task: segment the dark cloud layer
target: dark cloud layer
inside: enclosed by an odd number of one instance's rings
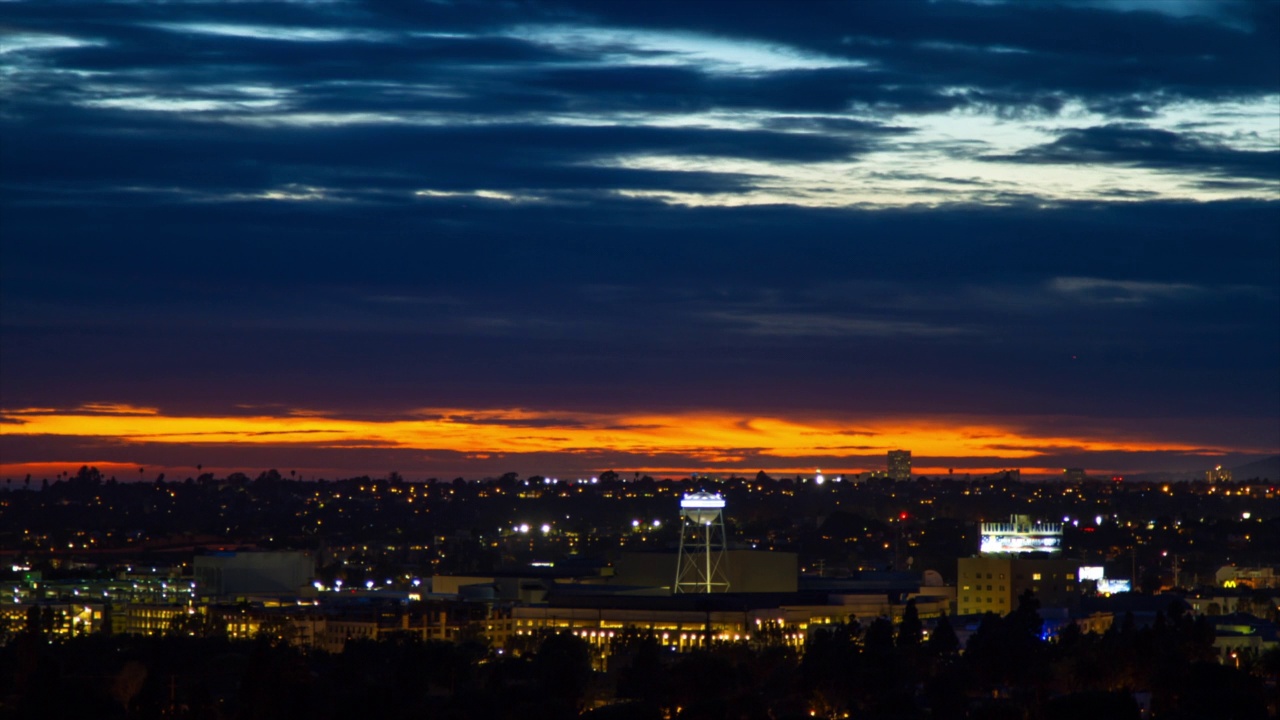
[[[1242,151],[1206,142],[1192,134],[1184,134],[1138,126],[1118,124],[1067,131],[1052,143],[1026,149],[1013,156],[1001,159],[1040,163],[1093,164],[1124,163],[1144,167],[1162,169],[1174,168],[1235,177],[1251,177],[1275,180],[1280,178],[1280,150],[1262,151]]]
[[[1119,11],[1097,3],[866,2],[819,4],[620,3],[16,4],[0,8],[10,39],[0,59],[10,83],[0,115],[0,407],[72,407],[95,400],[217,413],[237,404],[326,409],[339,414],[393,413],[416,407],[703,408],[750,413],[1057,414],[1143,423],[1205,417],[1216,443],[1265,447],[1279,436],[1280,277],[1280,150],[1265,118],[1280,95],[1280,13],[1274,3],[1219,3],[1210,14]],[[1063,196],[1057,172],[1094,179]]]

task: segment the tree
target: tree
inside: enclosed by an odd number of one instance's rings
[[[1039,639],[1044,623],[1038,612],[1041,605],[1032,590],[1026,589],[1019,598],[1018,608],[1008,617],[1013,621],[1015,630],[1024,633],[1029,637]]]
[[[71,480],[79,485],[92,486],[100,485],[102,481],[102,474],[96,467],[82,466]]]
[[[816,627],[810,634],[800,665],[800,679],[802,687],[819,711],[829,716],[838,716],[848,709],[851,690],[859,669],[859,658],[857,639],[861,629],[857,622],[852,621],[843,624]]]
[[[110,687],[110,692],[113,698],[124,708],[125,714],[129,716],[131,703],[144,686],[148,673],[146,666],[135,660],[129,660],[115,676]]]
[[[643,635],[633,634],[623,643],[615,643],[613,647],[614,654],[610,659],[611,666],[614,658],[625,658],[627,664],[619,672],[617,686],[617,697],[637,700],[649,705],[657,705],[665,694],[666,678],[662,661],[662,646],[649,632]]]
[[[909,599],[906,605],[903,618],[898,628],[897,637],[897,644],[898,648],[915,647],[919,645],[923,636],[923,625],[919,617],[915,599]]]
[[[1215,662],[1201,662],[1192,664],[1175,689],[1177,699],[1170,705],[1175,711],[1171,717],[1182,719],[1210,720],[1214,719],[1233,720],[1264,720],[1267,716],[1264,691],[1260,682],[1234,667],[1220,665]]]
[[[43,634],[40,609],[38,606],[33,605],[27,609],[25,621],[25,630],[28,634],[39,636]]]
[[[534,673],[545,695],[554,706],[558,716],[572,717],[576,715],[587,688],[592,673],[589,643],[570,632],[563,631],[546,637],[533,658]]]
[[[1046,705],[1044,717],[1048,720],[1075,720],[1079,718],[1089,718],[1093,720],[1140,720],[1141,712],[1132,694],[1127,692],[1108,692],[1095,691],[1072,694],[1054,698]]]
[[[935,628],[928,639],[927,646],[930,653],[938,657],[948,657],[953,655],[959,650],[959,640],[947,615],[944,613],[939,619]]]
[[[902,717],[904,703],[909,703],[914,683],[911,666],[903,661],[902,652],[895,652],[894,641],[894,627],[889,619],[881,617],[871,622],[863,638],[862,669],[859,679],[861,700],[866,706],[873,709],[873,714],[885,717]],[[918,635],[916,639],[917,647],[919,640]]]

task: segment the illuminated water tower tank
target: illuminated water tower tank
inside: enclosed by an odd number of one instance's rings
[[[696,492],[683,495],[681,502],[682,525],[675,583],[673,587],[673,593],[700,593],[727,592],[729,585],[725,564],[726,537],[723,519],[724,500],[721,495],[707,492]]]

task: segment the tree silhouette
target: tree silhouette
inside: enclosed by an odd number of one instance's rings
[[[903,618],[898,627],[897,638],[897,647],[902,648],[913,648],[919,646],[923,635],[923,625],[919,617],[915,599],[909,599],[905,607]]]
[[[146,666],[136,660],[130,660],[124,664],[120,671],[113,677],[110,689],[111,695],[124,708],[125,714],[129,715],[132,702],[144,686],[148,673]]]
[[[959,650],[959,641],[947,614],[943,612],[927,642],[927,647],[931,655],[935,657],[951,657]]]
[[[555,717],[573,717],[577,715],[581,701],[585,695],[592,671],[590,649],[586,641],[566,630],[546,637],[533,658],[533,671]]]

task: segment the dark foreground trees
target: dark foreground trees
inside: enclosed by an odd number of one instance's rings
[[[352,717],[553,720],[564,718],[638,720],[719,718],[785,720],[813,717],[883,719],[941,718],[1138,720],[1140,700],[1162,719],[1266,718],[1266,678],[1275,676],[1274,657],[1262,657],[1249,669],[1217,664],[1207,624],[1173,609],[1145,628],[1126,620],[1103,635],[1084,635],[1072,626],[1047,639],[1031,597],[1008,616],[987,615],[962,652],[950,620],[939,622],[927,637],[913,620],[895,627],[883,619],[813,628],[804,653],[762,635],[749,643],[719,644],[698,652],[676,655],[642,630],[621,631],[608,659],[593,656],[588,643],[568,631],[536,638],[521,654],[493,652],[481,644],[426,642],[411,638],[350,642],[340,655],[308,652],[271,640],[237,641],[221,636],[87,636],[50,643],[37,623],[0,649],[0,720],[8,718],[268,718],[322,720]]]

